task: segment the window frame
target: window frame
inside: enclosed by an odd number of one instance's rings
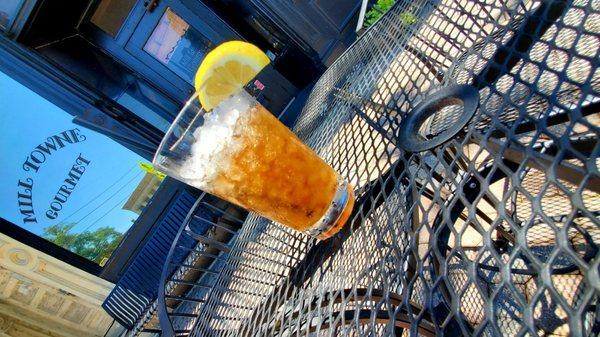
[[[16,14],[9,23],[7,28],[2,29],[0,26],[0,34],[2,34],[14,38],[18,37],[23,29],[28,19],[35,8],[39,0],[21,0],[20,8],[18,8]]]

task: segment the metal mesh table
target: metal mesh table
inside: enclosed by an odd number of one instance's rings
[[[358,199],[349,224],[334,238],[322,243],[254,215],[249,218],[237,235],[225,262],[204,302],[195,309],[191,336],[460,336],[591,336],[600,334],[600,274],[599,177],[600,72],[598,68],[600,37],[600,0],[494,1],[449,0],[435,1],[401,1],[332,65],[315,87],[295,128],[296,133],[354,186]]]

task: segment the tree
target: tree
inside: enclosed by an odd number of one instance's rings
[[[68,224],[57,224],[45,228],[41,236],[46,239],[77,254],[95,262],[100,263],[104,258],[108,258],[121,241],[123,234],[112,227],[102,227],[98,228],[93,231],[85,231],[77,233],[70,233],[71,229],[75,226],[75,222]]]

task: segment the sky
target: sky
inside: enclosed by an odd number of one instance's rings
[[[138,216],[133,212],[121,208],[141,180],[145,172],[138,166],[139,162],[145,162],[141,157],[103,135],[72,123],[73,116],[62,110],[6,75],[0,71],[0,187],[0,216],[38,235],[42,233],[45,227],[61,223],[77,223],[72,231],[77,232],[108,226],[124,233]],[[38,172],[23,171],[23,164],[32,151],[49,137],[74,128],[79,128],[79,133],[87,138],[83,141],[71,144],[66,144],[64,148],[53,151],[39,167]],[[90,161],[80,179],[55,219],[50,219],[45,215],[54,197],[67,177],[79,154]],[[33,204],[37,223],[24,223],[18,204],[18,180],[33,179]]]

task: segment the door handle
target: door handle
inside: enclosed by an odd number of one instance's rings
[[[147,12],[151,12],[150,13],[154,11],[158,5],[159,4],[159,0],[149,0],[151,1],[146,1],[144,2],[144,6]]]

